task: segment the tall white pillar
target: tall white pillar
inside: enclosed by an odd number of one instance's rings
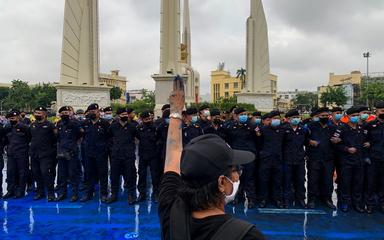
[[[64,22],[61,63],[60,83],[57,87],[57,107],[68,105],[78,108],[84,108],[92,102],[98,103],[102,106],[106,106],[110,105],[110,88],[100,84],[99,79],[99,17],[98,0],[65,0]]]

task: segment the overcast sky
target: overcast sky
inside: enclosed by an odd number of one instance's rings
[[[317,86],[326,84],[329,72],[345,73],[355,70],[366,71],[366,66],[362,53],[368,50],[372,52],[370,71],[377,72],[384,71],[384,0],[267,0],[264,4],[269,30],[271,71],[279,76],[278,90],[289,90],[300,89],[315,90]],[[60,70],[60,58],[63,23],[64,0],[0,0],[0,82],[9,82],[13,79],[20,79],[31,82],[51,82],[59,80]],[[128,89],[154,88],[154,82],[150,76],[159,71],[160,7],[160,0],[100,0],[100,67],[102,72],[108,72],[112,69],[121,69],[121,74],[128,77]],[[192,35],[192,60],[194,68],[201,72],[202,94],[209,92],[210,71],[215,69],[220,61],[224,61],[227,69],[234,74],[238,68],[245,66],[245,48],[246,20],[249,14],[249,0],[190,0]]]

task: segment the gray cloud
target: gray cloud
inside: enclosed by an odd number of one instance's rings
[[[264,1],[269,30],[271,62],[271,71],[279,76],[279,86],[281,90],[300,88],[315,89],[319,85],[326,84],[329,72],[343,73],[358,70],[365,71],[365,63],[361,53],[367,50],[372,51],[372,71],[383,71],[384,48],[382,44],[384,33],[381,26],[384,21],[384,2],[380,0],[340,0],[336,1],[328,0],[321,1],[295,0],[285,1],[272,0]],[[58,81],[60,70],[60,55],[64,0],[0,0],[0,28],[3,32],[0,36],[0,82],[8,82],[14,78],[18,78],[32,82],[46,81]],[[107,72],[112,69],[120,69],[122,74],[127,76],[129,80],[128,88],[154,88],[154,82],[150,76],[158,71],[159,57],[160,0],[100,0],[101,70]],[[240,67],[245,66],[245,21],[249,14],[249,1],[227,0],[190,0],[192,36],[192,59],[194,67],[200,72],[202,80],[202,93],[209,92],[210,71],[216,68],[218,61],[225,61],[228,70],[233,73]]]

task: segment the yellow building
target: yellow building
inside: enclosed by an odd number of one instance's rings
[[[242,86],[241,79],[230,75],[229,71],[220,70],[216,70],[211,72],[211,99],[213,103],[221,99],[232,97],[242,91]],[[278,105],[277,104],[277,84],[278,76],[273,74],[269,74],[269,78],[271,83],[271,93],[276,95],[274,98],[274,106]]]
[[[241,82],[240,78],[232,77],[228,71],[218,70],[216,70],[211,72],[211,96],[212,102],[215,102],[223,98],[228,98],[233,96],[237,93],[241,93]]]
[[[337,74],[331,73],[329,75],[329,81],[328,85],[331,86],[339,86],[347,84],[351,84],[356,85],[354,84],[360,85],[361,83],[362,77],[362,73],[359,71],[352,71],[351,73],[347,74],[335,75]]]
[[[99,74],[99,80],[101,83],[105,83],[107,86],[111,87],[115,87],[115,86],[119,87],[122,91],[123,93],[120,99],[114,101],[118,103],[125,104],[126,102],[126,85],[127,81],[126,77],[122,76],[119,75],[119,70],[112,70],[110,74],[106,74],[102,73]]]

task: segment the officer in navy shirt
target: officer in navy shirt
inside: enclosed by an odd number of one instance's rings
[[[292,109],[286,113],[287,123],[283,128],[285,132],[284,134],[283,151],[283,158],[284,168],[283,172],[284,178],[284,202],[285,206],[291,206],[294,200],[295,205],[306,209],[305,196],[306,191],[305,186],[305,148],[307,133],[301,122],[301,117],[297,109]]]
[[[112,141],[111,158],[111,195],[107,202],[110,203],[117,202],[120,183],[120,177],[122,174],[126,182],[126,186],[128,193],[128,203],[131,205],[135,203],[136,199],[136,177],[137,173],[135,163],[136,158],[135,149],[136,148],[135,141],[137,134],[136,125],[129,121],[128,112],[125,108],[121,108],[116,112],[120,120],[113,122],[110,128],[110,133]]]
[[[57,148],[58,168],[59,175],[61,176],[59,185],[61,186],[59,195],[56,200],[59,201],[63,200],[67,198],[67,180],[69,178],[72,189],[72,196],[70,200],[72,202],[78,201],[79,195],[79,190],[80,174],[79,170],[80,164],[80,157],[79,144],[82,136],[80,124],[78,120],[70,118],[70,112],[71,110],[69,106],[64,106],[59,109],[60,120],[57,124],[58,134],[58,144]]]
[[[183,115],[184,115],[183,128],[182,127],[183,139],[183,145],[187,144],[193,139],[204,134],[203,130],[200,126],[198,122],[197,110],[198,109],[190,107],[192,108],[187,108]]]
[[[147,170],[149,166],[151,176],[153,189],[152,198],[153,201],[157,201],[159,191],[159,187],[161,172],[160,158],[157,153],[157,149],[156,144],[157,140],[156,129],[153,120],[149,111],[143,111],[140,116],[142,122],[138,125],[137,130],[137,137],[139,141],[139,163],[138,176],[139,174],[138,189],[140,194],[137,200],[139,202],[145,201],[147,197],[146,191],[147,189]]]
[[[20,112],[17,110],[11,110],[6,116],[10,123],[5,129],[5,145],[7,148],[7,193],[3,197],[3,199],[13,198],[20,198],[25,196],[25,193],[28,176],[29,162],[29,144],[31,140],[31,136],[30,131],[28,126],[20,122]]]
[[[32,170],[34,180],[36,181],[37,187],[36,195],[34,196],[34,200],[38,200],[44,197],[47,191],[47,200],[50,202],[55,200],[54,189],[54,183],[56,175],[56,150],[57,130],[54,124],[47,120],[47,109],[44,107],[37,107],[34,111],[34,116],[36,120],[30,125],[31,139],[30,153]]]
[[[108,197],[108,143],[110,135],[109,130],[110,124],[105,120],[100,118],[99,104],[90,104],[87,109],[87,113],[88,119],[83,122],[82,126],[82,130],[85,134],[83,139],[84,143],[85,171],[87,184],[84,196],[79,200],[83,203],[92,199],[94,192],[94,187],[98,181],[100,184],[100,198],[102,202],[106,202]]]

